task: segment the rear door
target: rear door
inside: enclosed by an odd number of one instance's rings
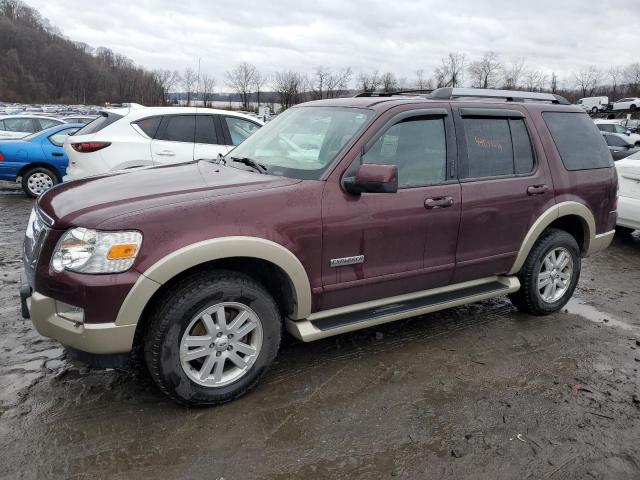
[[[168,115],[163,117],[161,123],[155,136],[151,143],[151,155],[154,164],[158,165],[172,163],[180,163],[193,160],[194,156],[194,150],[195,128],[196,116],[192,114],[190,115]]]
[[[230,148],[224,145],[224,136],[218,115],[204,114],[196,114],[195,133],[194,159],[215,159],[220,154],[224,155],[228,152]]]
[[[454,282],[460,282],[508,272],[513,264],[526,234],[539,215],[554,204],[553,184],[539,139],[532,142],[534,127],[521,109],[470,107],[454,107],[459,156],[458,167],[463,207],[458,242]]]

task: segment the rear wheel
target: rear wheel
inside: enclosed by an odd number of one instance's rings
[[[634,104],[633,103],[630,107],[631,112],[632,111],[635,111],[637,108],[638,107]]]
[[[574,237],[564,230],[548,229],[536,242],[518,275],[521,285],[520,291],[510,295],[511,302],[520,310],[533,315],[546,315],[560,310],[567,302],[573,294],[579,278],[581,267],[581,260],[579,247]]]
[[[189,406],[202,406],[218,404],[235,399],[250,390],[271,365],[278,351],[281,334],[281,317],[275,301],[261,285],[249,277],[234,272],[217,271],[196,274],[184,281],[160,302],[153,313],[144,340],[145,361],[152,377],[161,390],[172,399]]]
[[[597,114],[598,113],[598,109],[597,107],[593,107],[591,111],[592,111],[593,114]]]
[[[35,167],[26,171],[22,176],[22,188],[25,194],[33,198],[36,198],[50,188],[60,182],[56,174],[49,169],[44,167]]]

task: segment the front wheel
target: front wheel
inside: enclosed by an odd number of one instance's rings
[[[35,167],[25,172],[22,176],[22,188],[25,194],[30,197],[36,198],[50,188],[59,183],[57,175],[47,168],[43,167]]]
[[[597,107],[593,107],[591,111],[592,111],[593,114],[597,114],[598,113],[598,109]]]
[[[185,280],[163,299],[152,314],[144,340],[144,351],[147,367],[154,381],[166,395],[180,403],[190,406],[203,406],[224,403],[243,395],[253,387],[275,359],[279,346],[281,334],[281,316],[274,300],[264,287],[249,277],[238,273],[222,271],[195,274]]]
[[[557,229],[549,229],[537,240],[518,275],[521,285],[520,291],[510,295],[511,302],[520,310],[533,315],[546,315],[558,311],[568,302],[574,291],[580,275],[581,267],[581,260],[579,247],[575,238],[566,231]]]

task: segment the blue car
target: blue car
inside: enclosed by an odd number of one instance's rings
[[[22,188],[26,195],[34,198],[61,181],[66,172],[68,158],[62,147],[67,136],[71,135],[84,126],[83,124],[74,123],[60,125],[29,135],[18,140],[0,140],[0,180],[14,181],[21,176]]]

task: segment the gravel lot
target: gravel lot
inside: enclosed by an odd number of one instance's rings
[[[191,411],[167,401],[144,375],[138,380],[119,372],[91,370],[67,360],[59,344],[39,336],[19,315],[20,250],[24,228],[32,203],[14,185],[0,184],[0,420],[0,479],[97,478],[121,479],[190,478],[224,479],[357,478],[489,478],[493,479],[640,478],[640,316],[640,236],[617,238],[609,250],[584,262],[582,277],[575,297],[562,313],[538,319],[519,313],[503,298],[307,344],[286,340],[274,368],[250,395],[221,407]]]

